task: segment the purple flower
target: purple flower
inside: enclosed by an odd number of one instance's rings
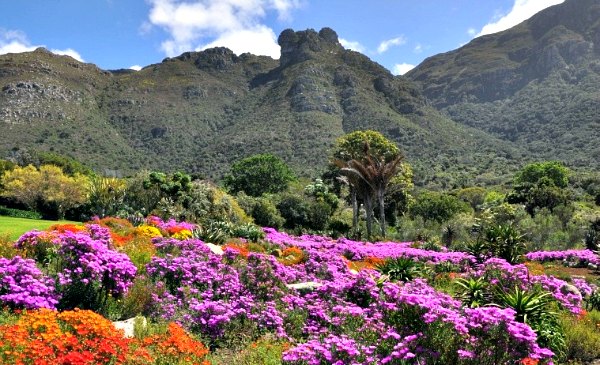
[[[46,308],[55,309],[58,297],[52,284],[52,280],[41,272],[37,267],[34,260],[28,259],[24,259],[19,256],[16,256],[11,259],[0,258],[0,302],[12,308],[23,308],[27,309]]]

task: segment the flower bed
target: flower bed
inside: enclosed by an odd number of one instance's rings
[[[25,314],[16,326],[4,329],[28,347],[35,339],[61,357],[60,347],[73,340],[63,329],[72,325],[71,334],[81,335],[65,313],[76,306],[104,311],[107,304],[126,301],[132,287],[134,280],[147,283],[145,296],[151,299],[143,307],[150,320],[179,323],[181,327],[170,326],[168,337],[149,337],[142,343],[103,335],[107,348],[117,348],[126,356],[110,358],[113,363],[127,363],[129,355],[154,363],[159,353],[184,353],[200,362],[206,352],[184,330],[199,336],[211,347],[224,347],[241,340],[252,341],[271,336],[290,345],[281,357],[284,364],[368,364],[417,363],[488,364],[517,363],[523,360],[545,364],[550,363],[554,353],[540,344],[536,332],[509,307],[486,306],[471,308],[460,300],[436,289],[434,276],[394,282],[373,268],[391,258],[409,258],[432,270],[446,265],[453,270],[442,271],[451,283],[457,275],[462,279],[484,280],[489,288],[507,293],[515,288],[528,292],[549,293],[560,309],[579,315],[582,307],[582,294],[588,295],[595,289],[584,280],[572,281],[580,293],[571,290],[571,284],[548,275],[533,275],[525,265],[513,265],[494,257],[480,264],[471,255],[442,248],[440,252],[421,249],[408,242],[384,242],[368,243],[309,235],[296,237],[267,228],[264,242],[255,244],[236,239],[223,246],[224,254],[215,254],[203,241],[180,234],[193,229],[192,225],[171,220],[164,222],[151,217],[142,228],[130,226],[124,222],[107,220],[81,226],[55,228],[46,232],[31,232],[23,235],[15,246],[28,258],[0,259],[0,299],[4,305],[15,309],[60,308],[63,312],[42,310]],[[37,315],[43,317],[48,329],[60,328],[33,339],[26,323]],[[74,352],[86,359],[109,355],[91,343]],[[546,256],[534,252],[532,257],[592,258],[588,254],[556,253]],[[34,356],[5,336],[1,346],[17,346],[17,356]],[[105,322],[82,310],[89,324]],[[145,258],[134,265],[126,253]],[[311,283],[297,290],[292,284]],[[96,298],[91,301],[78,301],[83,296]],[[190,352],[196,347],[203,350],[194,354]]]

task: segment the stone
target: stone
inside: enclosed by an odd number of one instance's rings
[[[134,328],[135,320],[139,317],[135,317],[126,320],[113,322],[113,325],[118,329],[123,330],[125,338],[133,338],[134,336]],[[142,319],[142,324],[144,327],[147,325],[147,321],[145,317],[141,317]]]
[[[323,286],[323,284],[316,282],[304,282],[300,283],[288,284],[285,286],[290,289],[295,289],[300,291],[303,290],[311,291],[322,286]]]
[[[210,249],[212,253],[219,255],[223,255],[224,253],[224,252],[221,246],[210,243],[205,243]]]
[[[568,284],[564,284],[560,289],[561,293],[566,294],[572,294],[581,296],[581,292],[574,285]]]

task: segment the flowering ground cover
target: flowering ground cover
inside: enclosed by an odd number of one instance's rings
[[[567,281],[532,270],[533,265],[513,265],[496,257],[480,261],[466,253],[446,250],[429,251],[412,242],[364,242],[315,236],[292,236],[266,227],[264,241],[232,240],[223,245],[223,254],[216,253],[203,241],[193,237],[193,224],[151,217],[135,228],[130,222],[109,218],[80,225],[63,225],[24,234],[15,244],[19,255],[0,259],[0,302],[10,313],[17,313],[17,322],[3,325],[0,346],[5,360],[24,364],[43,363],[27,350],[34,344],[47,350],[46,363],[83,364],[101,363],[128,364],[146,363],[177,364],[206,362],[208,349],[238,348],[272,339],[269,343],[281,344],[279,363],[291,365],[316,364],[551,364],[563,359],[564,338],[553,315],[559,312],[577,319],[584,314],[584,298],[593,294],[596,286],[580,278]],[[160,334],[139,334],[137,339],[126,339],[104,319],[125,314],[143,314],[153,323],[172,323]],[[529,258],[543,261],[543,252]],[[310,283],[300,290],[291,284]]]

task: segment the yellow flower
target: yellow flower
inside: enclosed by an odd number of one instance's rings
[[[162,235],[159,229],[155,227],[147,225],[142,225],[136,228],[136,234],[140,236],[149,237],[151,238],[156,237],[162,237]]]
[[[182,230],[181,230],[172,235],[172,237],[179,240],[183,240],[188,239],[192,237],[192,233],[190,230],[184,229]]]

